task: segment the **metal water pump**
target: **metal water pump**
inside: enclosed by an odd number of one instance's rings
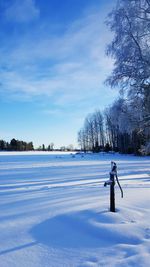
[[[118,176],[117,173],[117,167],[116,163],[112,161],[111,164],[111,172],[109,173],[110,175],[110,179],[104,183],[105,188],[108,185],[110,185],[110,210],[111,212],[115,212],[115,179],[120,189],[121,193],[121,197],[123,198],[123,191],[119,182]]]

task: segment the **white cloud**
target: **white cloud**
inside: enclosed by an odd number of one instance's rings
[[[35,5],[35,4],[34,0],[15,0],[6,8],[5,12],[5,16],[6,20],[11,21],[24,23],[29,22],[37,18],[38,18],[40,13],[38,8]]]
[[[9,50],[5,55],[1,54],[1,59],[8,62],[9,70],[1,70],[0,74],[2,82],[1,91],[3,93],[7,92],[10,97],[23,96],[29,99],[39,95],[53,98],[54,104],[61,106],[65,104],[70,104],[79,102],[88,101],[92,98],[96,98],[99,94],[110,93],[110,89],[105,89],[103,83],[109,71],[111,71],[113,64],[112,60],[107,58],[105,55],[105,46],[110,40],[111,36],[103,22],[108,11],[106,13],[102,11],[94,11],[94,13],[89,12],[85,17],[71,24],[66,32],[60,36],[51,36],[40,30],[36,32],[33,39],[25,36],[22,42],[18,42],[18,46]],[[32,7],[33,1],[25,0],[26,5]]]

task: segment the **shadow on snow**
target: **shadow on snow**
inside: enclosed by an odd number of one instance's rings
[[[75,213],[69,213],[64,215],[60,215],[47,220],[35,226],[31,231],[32,236],[33,236],[37,243],[41,243],[48,246],[52,247],[63,248],[96,248],[124,243],[129,244],[140,244],[140,239],[135,235],[127,235],[123,228],[121,233],[116,230],[116,227],[113,229],[116,224],[115,219],[109,212],[105,211],[100,212],[86,211],[82,211]],[[123,221],[121,224],[124,225]]]

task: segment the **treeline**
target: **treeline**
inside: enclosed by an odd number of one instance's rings
[[[117,87],[120,92],[120,98],[113,103],[111,107],[107,108],[103,113],[96,112],[86,117],[83,127],[78,134],[78,138],[81,148],[85,150],[99,151],[105,149],[110,149],[124,153],[135,153],[150,154],[150,40],[150,1],[144,0],[118,0],[116,6],[110,13],[107,18],[107,25],[114,35],[113,39],[107,47],[107,54],[113,58],[114,66],[112,71],[106,82],[107,85],[112,87]]]
[[[52,142],[47,146],[44,144],[40,145],[38,148],[34,148],[33,142],[28,142],[17,140],[14,137],[10,142],[6,142],[6,141],[1,139],[0,142],[0,151],[33,151],[31,150],[40,151],[75,151],[76,149],[75,150],[72,144],[71,144],[67,146],[62,146],[59,148],[55,149],[54,147],[54,143]]]
[[[43,144],[36,149],[39,151],[53,151],[54,149],[54,143],[50,143],[46,148],[45,144]]]
[[[23,141],[17,140],[14,138],[9,142],[7,142],[3,140],[0,140],[0,151],[29,151],[34,150],[33,142],[28,142],[30,143]]]
[[[113,151],[123,153],[146,154],[150,154],[150,149],[149,145],[150,135],[149,127],[142,127],[141,120],[141,114],[135,109],[134,105],[129,105],[129,102],[119,97],[109,108],[107,108],[102,112],[98,110],[93,113],[88,115],[85,119],[83,127],[80,130],[78,134],[78,142],[80,146],[81,150],[86,151],[100,152],[101,151]]]
[[[59,148],[54,148],[54,143],[51,143],[47,146],[44,145],[46,144],[43,144],[36,149],[38,151],[67,151],[65,152],[70,151],[75,151],[76,150],[73,146],[72,144],[71,144],[67,146],[62,146]]]

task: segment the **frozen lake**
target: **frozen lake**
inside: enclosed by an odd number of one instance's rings
[[[150,157],[142,157],[126,156],[114,154],[99,154],[95,155],[91,154],[83,155],[57,153],[21,153],[0,153],[0,263],[0,267],[80,267],[113,266],[149,266],[150,256]],[[118,167],[118,175],[124,191],[124,198],[121,199],[118,186],[116,184],[116,201],[117,213],[109,213],[109,187],[105,188],[103,185],[105,181],[109,179],[110,164],[112,160],[116,162]]]

